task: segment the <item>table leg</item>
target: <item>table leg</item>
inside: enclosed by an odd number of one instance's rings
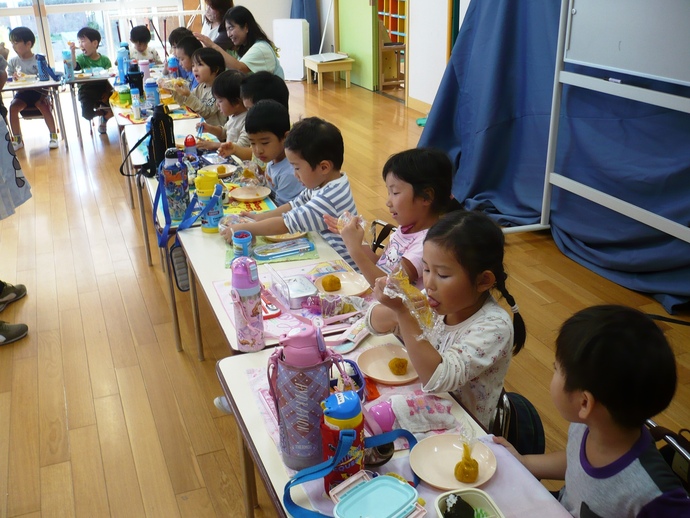
[[[188,265],[189,279],[190,285],[193,322],[198,353],[199,362],[205,360],[204,356],[203,343],[201,333],[198,304],[195,273],[192,267]]]
[[[140,212],[141,226],[148,265],[152,267],[152,260],[149,239],[147,228],[146,216],[144,206],[143,196],[142,192],[145,187],[142,183],[146,180],[138,173],[135,177],[135,183],[137,187],[137,195]],[[128,169],[129,171],[129,164]]]
[[[173,322],[173,329],[177,350],[179,352],[183,351],[182,347],[177,310],[176,306],[175,291],[173,276],[169,251],[169,248],[166,242],[165,253],[165,260],[167,271],[168,282],[170,301],[170,309]]]
[[[72,103],[73,111],[78,138],[81,146],[83,147],[82,137],[80,125],[79,114],[76,101],[75,88],[75,84],[70,84],[70,92]]]
[[[317,74],[318,84],[318,91],[323,90],[323,74],[324,73],[320,72]]]
[[[312,74],[313,72],[311,69],[307,68],[306,67],[307,83],[308,84],[313,84],[313,78]]]
[[[240,458],[241,462],[242,476],[244,483],[244,494],[245,516],[248,518],[254,518],[254,510],[258,505],[257,501],[256,482],[254,474],[254,464],[245,442],[241,434],[238,434],[240,439]]]
[[[350,71],[348,70],[346,71],[345,72],[346,88],[350,88],[351,86],[350,75]]]
[[[59,94],[59,86],[54,87],[56,88],[51,88],[54,104],[57,114],[58,119],[57,123],[59,128],[62,133],[62,139],[65,143],[65,146],[68,151],[69,148],[68,141],[66,137],[66,133],[65,128],[64,121]]]

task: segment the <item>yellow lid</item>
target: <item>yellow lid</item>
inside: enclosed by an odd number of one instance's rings
[[[338,419],[325,415],[324,416],[324,421],[340,429],[355,429],[363,420],[363,416],[361,413],[351,418],[345,419]]]

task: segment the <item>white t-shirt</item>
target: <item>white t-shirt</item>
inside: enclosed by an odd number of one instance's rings
[[[249,147],[250,144],[248,135],[245,130],[245,122],[247,111],[243,112],[229,117],[223,128],[220,141],[231,142],[242,147]]]

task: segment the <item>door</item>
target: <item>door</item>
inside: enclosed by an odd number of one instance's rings
[[[339,0],[337,12],[339,19],[337,23],[339,31],[339,50],[346,53],[355,60],[351,74],[351,82],[369,90],[374,90],[378,81],[378,21],[376,0]]]

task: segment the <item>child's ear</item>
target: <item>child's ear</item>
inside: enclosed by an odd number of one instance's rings
[[[482,293],[489,290],[495,285],[496,281],[496,277],[494,273],[489,270],[485,270],[478,275],[476,284],[476,288],[479,293]]]
[[[329,172],[333,170],[333,162],[328,160],[322,160],[317,166],[318,169],[320,173],[324,174],[328,174]]]
[[[587,419],[593,412],[597,402],[592,393],[585,390],[581,392],[578,413],[578,417],[583,421]]]
[[[284,142],[287,137],[289,133],[289,129],[288,132],[287,130],[281,139],[280,138],[281,142]]]

